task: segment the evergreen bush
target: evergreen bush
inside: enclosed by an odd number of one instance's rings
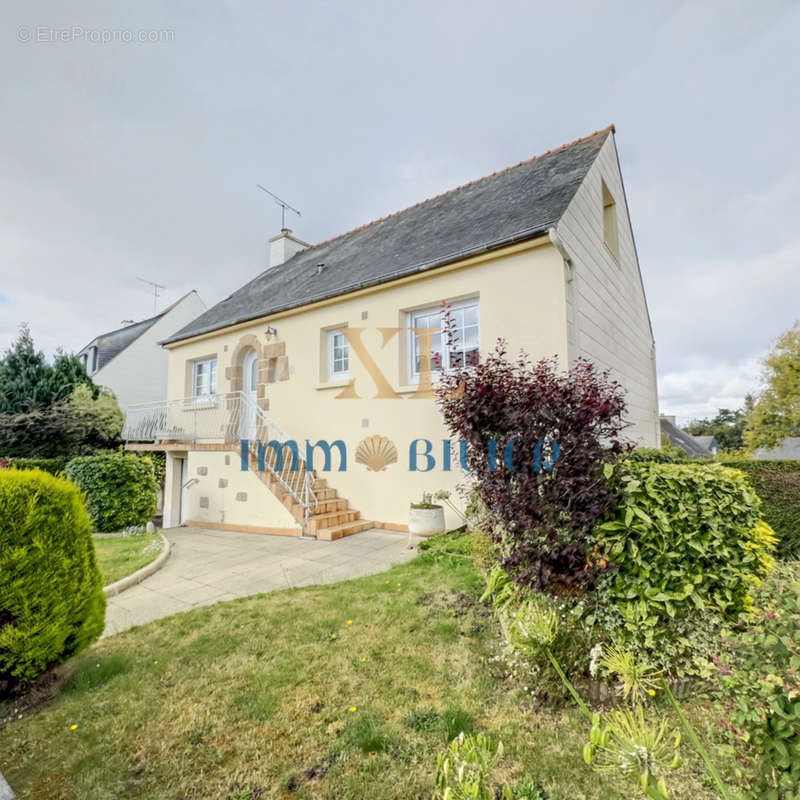
[[[0,696],[28,682],[47,669],[64,661],[86,647],[100,635],[104,627],[105,604],[101,575],[97,566],[91,532],[91,523],[78,489],[68,481],[39,471],[7,469],[0,471]]]

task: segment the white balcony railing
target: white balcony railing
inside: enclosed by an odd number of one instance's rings
[[[215,395],[129,405],[121,437],[128,442],[176,443],[186,444],[189,449],[199,444],[228,444],[233,446],[247,439],[251,457],[258,458],[258,442],[277,441],[283,445],[297,441],[287,434],[257,403],[253,397],[242,391]],[[317,505],[317,500],[313,490],[314,474],[306,468],[305,460],[301,457],[298,464],[293,463],[290,446],[281,448],[282,458],[273,448],[267,448],[264,457],[264,466],[303,509],[304,524]]]

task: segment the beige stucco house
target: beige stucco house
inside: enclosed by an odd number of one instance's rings
[[[125,428],[130,447],[163,449],[168,452],[165,523],[335,539],[368,527],[407,528],[409,503],[436,489],[453,489],[465,479],[454,456],[448,471],[444,454],[447,432],[425,383],[426,349],[432,350],[433,370],[456,362],[473,363],[505,336],[512,352],[523,347],[534,359],[556,355],[564,365],[581,355],[608,369],[627,388],[630,435],[644,446],[659,446],[654,345],[612,126],[572,143],[311,247],[284,230],[270,242],[270,266],[252,281],[163,341],[169,354],[168,401],[132,408]],[[257,441],[298,442],[299,470],[280,463],[275,447],[264,448],[259,472]],[[449,347],[438,334],[443,300],[451,304],[458,331],[458,345]],[[320,441],[331,444],[331,463],[326,466],[323,446],[313,450],[313,473],[304,448]],[[416,439],[415,452],[420,454],[414,471],[408,451]],[[249,443],[242,457],[240,438]]]

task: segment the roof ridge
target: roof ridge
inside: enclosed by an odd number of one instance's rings
[[[611,123],[605,127],[556,147],[484,176],[477,178],[415,203],[407,207],[391,213],[316,243],[300,252],[306,252],[377,224],[425,204],[445,197],[466,188],[506,173],[512,170],[586,141],[600,134],[615,132],[615,125]]]
[[[191,289],[171,304],[153,316],[142,319],[116,329],[102,333],[92,339],[83,349],[89,346],[93,342],[97,340],[124,332],[124,331],[147,322],[156,321],[171,311],[176,306],[191,294],[196,293],[196,289]]]

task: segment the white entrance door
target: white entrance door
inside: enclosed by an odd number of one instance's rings
[[[246,354],[243,363],[243,399],[240,414],[240,438],[251,439],[256,439],[257,378],[258,374],[258,359],[255,351],[251,349]]]

